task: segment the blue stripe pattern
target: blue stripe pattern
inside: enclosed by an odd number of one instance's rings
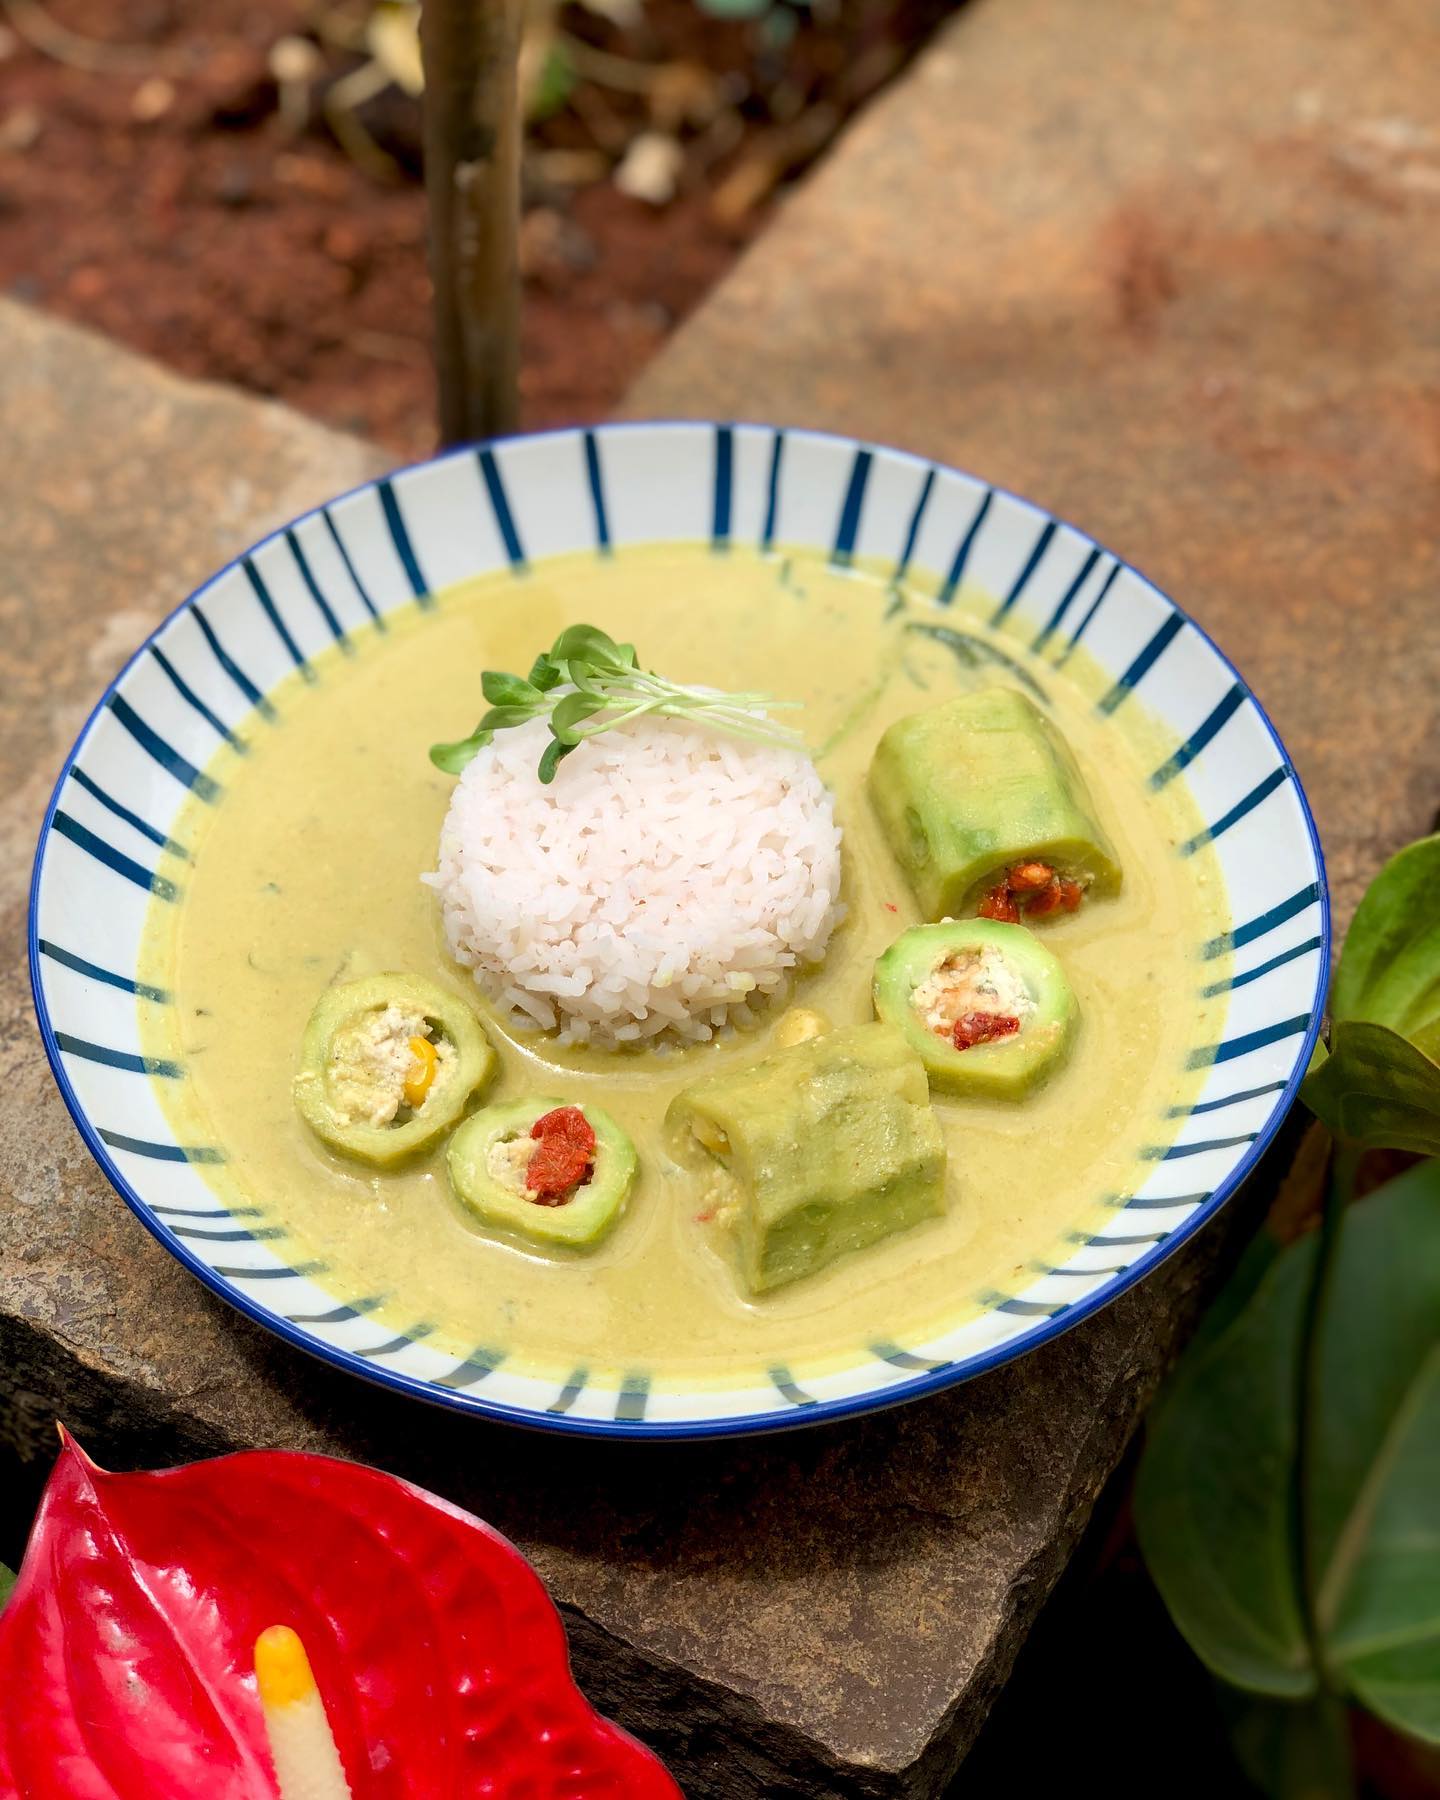
[[[991,621],[992,625],[997,623],[1009,613],[1018,601],[1043,558],[1057,530],[1057,522],[1051,518],[1042,528],[1029,556],[1005,597],[994,612]]]
[[[357,1349],[352,1353],[367,1360],[396,1354],[432,1333],[435,1328],[431,1323],[418,1323],[407,1334],[400,1334],[377,1345]]]
[[[1258,939],[1317,903],[1319,898],[1318,884],[1312,882],[1285,901],[1243,925],[1209,940],[1202,950],[1203,958],[1210,960]]]
[[[37,947],[40,953],[79,974],[158,1004],[170,1004],[171,997],[168,991],[115,973],[90,962],[45,939],[37,939]]]
[[[263,579],[251,558],[246,556],[241,564],[257,599],[296,667],[307,682],[315,679],[314,672],[283,620]]]
[[[251,1207],[241,1207],[206,1210],[159,1205],[151,1205],[150,1211],[166,1217],[177,1217],[195,1220],[231,1220],[241,1217],[261,1217],[260,1209]]]
[[[1217,1111],[1283,1090],[1287,1084],[1283,1079],[1217,1098],[1196,1103],[1192,1106],[1177,1106],[1169,1108],[1167,1116],[1174,1118],[1188,1117],[1194,1114]]]
[[[1122,1248],[1152,1245],[1163,1241],[1169,1234],[1168,1230],[1155,1233],[1127,1234],[1115,1235],[1096,1235],[1080,1241],[1087,1247],[1114,1248]]]
[[[713,487],[712,548],[718,551],[728,549],[730,544],[733,484],[733,429],[728,423],[716,426]]]
[[[1256,808],[1290,778],[1292,772],[1287,765],[1282,765],[1270,773],[1220,819],[1196,834],[1180,847],[1180,855],[1190,856],[1207,844],[1217,839]]]
[[[335,640],[346,654],[353,654],[353,647],[337,616],[326,599],[316,580],[294,529],[290,528],[285,531],[285,538],[305,586]]]
[[[391,482],[387,477],[377,482],[376,487],[391,539],[415,598],[423,608],[434,603],[421,570]]]
[[[936,479],[936,470],[933,465],[927,470],[908,526],[906,538],[892,576],[892,582],[897,584],[904,580],[917,543],[923,519]]]
[[[546,1410],[548,1414],[563,1415],[568,1413],[584,1390],[588,1382],[588,1368],[581,1366],[574,1370],[558,1394],[556,1399]]]
[[[767,501],[760,546],[767,551],[773,547],[778,523],[781,473],[784,444],[784,433],[776,429],[773,437],[767,485]]]
[[[263,1280],[283,1280],[308,1277],[325,1271],[327,1265],[319,1260],[290,1266],[249,1267],[212,1265],[212,1273],[234,1281]]]
[[[320,515],[326,526],[335,549],[341,558],[351,581],[362,603],[381,632],[387,629],[386,623],[362,581],[346,546],[328,509],[321,509]]]
[[[1074,652],[1085,635],[1118,577],[1123,566],[1119,561],[1113,563],[1101,587],[1083,616],[1075,632],[1055,663],[1056,668],[1062,666]]]
[[[962,580],[972,551],[994,498],[993,490],[987,489],[957,549],[948,574],[937,598],[940,604],[947,605],[951,603]]]
[[[1164,1209],[1197,1206],[1210,1198],[1208,1192],[1175,1196],[1145,1197],[1131,1197],[1124,1205],[1123,1211],[1155,1209]],[[1140,1238],[1137,1242],[1148,1242],[1153,1240]]]
[[[1138,685],[1183,628],[1184,621],[1178,613],[1172,613],[1159,628],[1125,671],[1098,704],[1098,710],[1104,715],[1113,714],[1119,706]]]
[[[1032,641],[1031,650],[1040,653],[1054,632],[1059,628],[1075,598],[1090,574],[1101,554],[1098,546],[1094,546],[1089,552],[1046,624]]]
[[[190,611],[219,665],[257,712],[267,720],[273,721],[276,715],[273,705],[228,654],[208,620],[197,604],[192,603]]]
[[[214,1231],[171,1225],[170,1229],[176,1236],[189,1240],[220,1243],[255,1242],[275,1240],[287,1235],[282,1227],[262,1227],[254,1230],[238,1229],[227,1231]]]
[[[239,753],[248,752],[248,745],[221,720],[206,703],[195,694],[160,648],[152,644],[151,654],[179,694],[202,719],[228,744]]]
[[[995,1310],[1016,1316],[1053,1318],[1068,1309],[1069,1302],[1052,1303],[1027,1301],[1002,1296],[995,1303]]]
[[[160,767],[206,802],[213,803],[218,799],[221,790],[218,783],[197,769],[146,724],[123,697],[117,693],[109,700],[109,709],[135,740]]]
[[[145,868],[112,847],[67,814],[57,810],[51,822],[54,830],[113,871],[165,901],[174,902],[180,891],[173,882]]]
[[[110,1147],[159,1161],[186,1163],[218,1164],[225,1161],[224,1153],[216,1148],[205,1146],[183,1146],[172,1143],[160,1143],[139,1139],[100,1127],[99,1136]]]
[[[1306,1013],[1206,1047],[1192,1051],[1186,1065],[1192,1069],[1210,1066],[1211,1064],[1233,1060],[1250,1052],[1305,1032],[1310,1027],[1311,1015]]]
[[[109,795],[78,764],[71,767],[69,776],[82,789],[115,816],[121,819],[162,850],[183,859],[187,857],[187,853],[182,846]]]
[[[804,1408],[816,1405],[817,1401],[794,1382],[788,1369],[783,1366],[775,1366],[768,1371],[770,1379],[777,1390],[790,1404],[798,1408]]]
[[[348,1322],[378,1308],[383,1302],[383,1295],[359,1299],[350,1305],[341,1305],[321,1314],[307,1315],[286,1315],[291,1323],[299,1325],[328,1325]]]
[[[830,559],[832,566],[847,567],[852,563],[854,547],[858,534],[866,487],[872,463],[872,452],[860,447],[855,454]]]
[[[906,1371],[933,1373],[951,1366],[950,1359],[937,1360],[917,1355],[888,1342],[879,1342],[870,1346],[871,1352],[876,1358]]]
[[[1188,766],[1212,740],[1245,701],[1245,690],[1236,683],[1227,692],[1203,722],[1169,759],[1151,774],[1149,786],[1158,791]]]
[[[172,1079],[184,1078],[184,1065],[166,1059],[149,1057],[96,1044],[57,1030],[55,1036],[58,1047],[65,1053],[122,1071]]]
[[[1278,954],[1252,969],[1208,985],[1200,990],[1202,997],[1214,997],[1222,993],[1245,986],[1304,955],[1322,948],[1322,941],[1317,935]]]
[[[604,555],[610,551],[611,545],[599,448],[594,432],[587,430],[583,435],[588,482],[594,513],[595,534],[599,551]]]
[[[648,1375],[632,1374],[625,1377],[616,1404],[615,1417],[617,1421],[638,1422],[644,1419],[648,1403],[650,1381]]]
[[[435,1378],[435,1384],[455,1391],[462,1391],[482,1382],[504,1361],[505,1353],[480,1346],[467,1359],[445,1374]]]
[[[1165,1147],[1155,1146],[1147,1147],[1142,1153],[1147,1160],[1162,1161],[1182,1159],[1211,1152],[1235,1148],[1255,1141],[1259,1133],[1251,1132],[1223,1139],[1177,1143]]]
[[[493,450],[483,446],[477,453],[477,459],[487,491],[496,525],[499,530],[512,566],[517,572],[526,569],[526,560],[502,478]]]

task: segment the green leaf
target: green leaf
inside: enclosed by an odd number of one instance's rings
[[[562,679],[561,672],[551,659],[548,652],[543,652],[536,658],[529,675],[529,684],[541,692],[547,692],[559,684]]]
[[[1326,1303],[1318,1324],[1318,1407],[1304,1487],[1310,1564],[1317,1573],[1317,1614],[1329,1682],[1407,1733],[1440,1743],[1440,1387],[1440,1163],[1427,1161],[1344,1214]],[[1293,1504],[1299,1359],[1317,1240],[1312,1236],[1284,1250],[1229,1328],[1182,1362],[1154,1418],[1137,1486],[1137,1521],[1142,1549],[1176,1623],[1206,1664],[1237,1687],[1279,1698],[1306,1699],[1320,1689],[1302,1625]]]
[[[467,767],[479,750],[493,741],[493,733],[479,727],[468,738],[451,743],[441,743],[432,745],[429,751],[430,760],[436,767],[449,774],[458,775]]]
[[[542,754],[538,767],[538,776],[542,784],[550,784],[554,779],[559,763],[576,747],[572,744],[565,744],[553,739]]]
[[[549,654],[552,661],[559,664],[574,660],[587,663],[598,669],[621,671],[633,666],[634,656],[633,646],[620,646],[599,628],[586,624],[577,624],[561,632],[552,645]]]
[[[17,1576],[6,1566],[0,1564],[0,1610],[4,1607],[16,1583]]]
[[[1333,1025],[1329,1055],[1312,1066],[1301,1088],[1301,1099],[1332,1132],[1366,1148],[1400,1149],[1424,1155],[1440,1155],[1440,1066],[1389,1026],[1348,1017]]]
[[[526,116],[532,122],[544,121],[562,110],[568,101],[576,83],[577,75],[573,59],[562,44],[552,43],[548,48],[538,74],[533,81],[526,99]]]
[[[489,734],[526,723],[536,715],[537,707],[518,705],[502,705],[493,707],[481,718],[479,730]]]
[[[1389,860],[1364,894],[1349,929],[1333,986],[1330,1009],[1334,1019],[1362,1019],[1386,1025],[1414,1042],[1419,1034],[1440,1029],[1440,837],[1438,833],[1408,846]]]
[[[518,705],[533,707],[541,701],[541,691],[530,681],[510,673],[486,670],[482,673],[481,682],[483,697],[493,706]]]
[[[1350,1800],[1355,1791],[1344,1706],[1329,1697],[1297,1703],[1228,1695],[1221,1689],[1222,1704],[1236,1756],[1254,1784],[1273,1800]]]
[[[567,748],[573,748],[581,740],[574,728],[588,718],[592,717],[604,709],[604,702],[590,698],[584,692],[565,696],[557,702],[551,714],[550,725],[554,737]]]

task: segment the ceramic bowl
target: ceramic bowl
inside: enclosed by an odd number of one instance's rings
[[[63,1096],[92,1155],[147,1230],[217,1294],[288,1341],[371,1381],[452,1407],[569,1432],[644,1437],[756,1432],[852,1414],[933,1393],[1020,1355],[1084,1319],[1156,1268],[1224,1204],[1254,1165],[1291,1104],[1318,1033],[1329,962],[1328,906],[1320,847],[1301,786],[1271,722],[1225,655],[1163,592],[1080,530],[973,476],[888,449],[809,432],[716,423],[640,423],[522,437],[456,452],[361,487],[265,539],[182,603],[115,677],[66,760],[44,821],[34,870],[29,935],[33,989],[44,1044]],[[653,1392],[643,1374],[615,1389],[537,1381],[480,1355],[458,1362],[416,1338],[390,1336],[327,1290],[324,1264],[293,1265],[280,1242],[221,1205],[204,1172],[225,1147],[176,1141],[156,1096],[137,1028],[138,943],[153,892],[166,897],[155,858],[217,745],[265,712],[267,692],[347,630],[466,577],[564,552],[660,540],[797,546],[937,578],[942,602],[968,583],[997,598],[998,612],[1055,663],[1080,642],[1111,679],[1102,714],[1141,702],[1167,726],[1178,747],[1150,781],[1188,780],[1227,883],[1232,930],[1200,949],[1229,998],[1224,1032],[1192,1052],[1205,1086],[1181,1120],[1160,1121],[1149,1175],[1068,1257],[939,1340],[877,1342],[862,1363],[799,1388],[779,1369],[762,1384],[706,1393]]]

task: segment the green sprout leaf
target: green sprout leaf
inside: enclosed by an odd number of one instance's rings
[[[16,1575],[6,1566],[0,1564],[0,1610],[4,1607],[16,1583]]]
[[[1389,1147],[1440,1156],[1440,835],[1433,835],[1403,849],[1386,864],[1364,895],[1347,936],[1331,993],[1332,1030],[1328,1057],[1316,1060],[1302,1088],[1302,1100],[1335,1134],[1367,1147]]]
[[[1315,1327],[1319,1407],[1310,1421],[1304,1484],[1308,1563],[1316,1573],[1316,1612],[1325,1669],[1316,1669],[1304,1629],[1294,1477],[1301,1444],[1295,1404],[1317,1240],[1313,1234],[1281,1252],[1246,1304],[1219,1335],[1185,1358],[1152,1419],[1136,1494],[1137,1524],[1146,1559],[1176,1623],[1202,1659],[1231,1685],[1277,1699],[1300,1701],[1338,1690],[1406,1733],[1440,1744],[1440,1517],[1433,1500],[1440,1483],[1440,1163],[1423,1163],[1343,1213],[1325,1303]]]
[[[490,707],[469,739],[431,746],[430,761],[447,773],[459,775],[496,733],[544,717],[553,736],[539,763],[539,780],[551,783],[561,758],[585,740],[647,714],[698,720],[723,733],[779,748],[804,750],[801,734],[770,719],[765,709],[786,705],[760,693],[728,694],[677,684],[640,668],[634,644],[617,642],[597,627],[582,623],[568,627],[535,659],[527,679],[502,671],[484,671],[480,684]]]

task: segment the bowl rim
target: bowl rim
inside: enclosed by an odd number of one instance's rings
[[[313,505],[246,546],[187,594],[156,623],[108,682],[66,752],[44,812],[34,854],[27,903],[27,958],[33,1005],[45,1055],[67,1110],[93,1160],[132,1213],[169,1254],[224,1302],[295,1349],[361,1380],[453,1412],[567,1437],[650,1441],[742,1437],[811,1428],[902,1405],[971,1381],[1039,1348],[1081,1324],[1145,1279],[1215,1216],[1257,1167],[1294,1104],[1323,1027],[1332,956],[1331,906],[1323,847],[1303,782],[1268,712],[1229,656],[1183,606],[1134,564],[1049,507],[952,463],[835,431],[756,420],[671,417],[615,420],[509,433],[465,442],[409,463],[395,465]],[[312,516],[388,481],[497,446],[597,434],[708,430],[758,430],[877,453],[927,470],[951,473],[1042,514],[1102,551],[1153,591],[1194,631],[1249,700],[1283,764],[1291,771],[1293,791],[1308,835],[1320,913],[1316,993],[1292,1071],[1255,1138],[1206,1200],[1131,1263],[1061,1310],[987,1349],[867,1392],[779,1412],[674,1420],[595,1418],[541,1412],[475,1393],[441,1389],[422,1377],[382,1367],[306,1333],[217,1273],[163,1223],[118,1167],[87,1115],[64,1065],[41,979],[38,903],[45,853],[66,781],[93,726],[114,694],[165,630],[250,557]]]

